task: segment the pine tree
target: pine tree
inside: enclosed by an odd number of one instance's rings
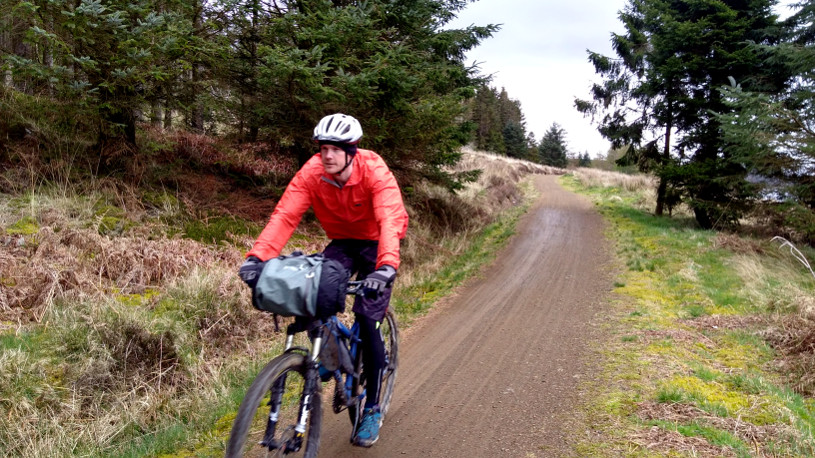
[[[471,105],[471,118],[476,126],[475,137],[475,144],[478,149],[525,159],[529,145],[526,142],[526,136],[524,118],[519,101],[510,98],[507,92],[504,88],[499,92],[486,84],[478,89],[477,94]]]
[[[542,139],[538,147],[540,163],[551,166],[564,168],[568,165],[567,148],[565,137],[566,133],[557,123],[553,123]]]
[[[505,126],[503,130],[503,140],[505,147],[507,157],[508,156],[520,159],[525,159],[527,151],[526,137],[523,128],[520,124],[510,121]]]
[[[604,113],[598,130],[612,141],[613,147],[629,146],[623,162],[638,164],[641,170],[655,172],[660,178],[657,213],[661,213],[667,195],[679,191],[694,211],[699,224],[706,228],[734,222],[749,203],[752,193],[746,181],[746,170],[728,154],[715,113],[727,112],[727,108],[718,90],[732,76],[753,88],[772,91],[778,90],[788,76],[778,65],[769,65],[749,49],[749,41],[767,44],[779,40],[779,30],[771,11],[772,0],[757,0],[753,2],[722,2],[715,0],[630,0],[620,17],[626,28],[625,35],[614,35],[612,39],[618,60],[590,53],[598,74],[605,76],[604,84],[593,87],[592,101],[576,101],[577,109],[590,116]]]
[[[721,115],[722,129],[731,148],[752,172],[764,177],[781,180],[788,185],[784,189],[775,189],[791,195],[811,209],[815,209],[815,104],[815,15],[815,4],[805,4],[799,12],[790,18],[790,22],[794,27],[791,40],[776,46],[759,46],[758,51],[763,53],[769,59],[786,65],[795,77],[787,90],[776,94],[745,91],[737,81],[733,80],[731,85],[722,88],[725,101],[734,112]]]
[[[465,102],[480,81],[475,69],[464,65],[464,53],[498,29],[494,25],[452,30],[443,28],[466,5],[462,2],[435,2],[434,0],[340,2],[323,0],[260,2],[262,20],[258,26],[248,21],[245,26],[258,30],[238,43],[244,54],[235,56],[252,79],[257,91],[245,91],[251,126],[254,121],[260,126],[260,136],[277,141],[280,149],[296,155],[301,163],[313,154],[310,130],[322,116],[332,112],[343,112],[362,120],[365,133],[360,146],[375,149],[388,160],[394,169],[408,179],[423,177],[454,188],[460,184],[444,167],[459,160],[459,147],[469,139],[469,123],[463,121]],[[256,61],[244,50],[249,44],[257,43]],[[247,37],[247,31],[236,30],[236,37]],[[255,100],[247,99],[247,95],[254,94]],[[256,71],[249,65],[256,62]]]
[[[4,55],[3,67],[7,74],[7,87],[24,94],[38,98],[38,111],[53,109],[67,119],[49,127],[65,128],[65,124],[83,123],[79,131],[92,130],[96,135],[96,142],[102,152],[103,146],[112,141],[124,141],[130,149],[135,147],[137,114],[163,91],[163,82],[179,77],[177,60],[183,54],[192,52],[191,36],[192,23],[186,15],[186,2],[164,2],[160,5],[151,0],[126,1],[122,0],[100,1],[84,0],[77,2],[18,2],[9,12],[6,23],[12,24],[10,41],[17,44],[22,52]]]

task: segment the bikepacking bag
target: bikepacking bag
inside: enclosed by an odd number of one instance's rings
[[[344,311],[347,286],[350,275],[338,260],[325,258],[321,253],[307,255],[295,250],[291,255],[273,258],[266,262],[253,292],[253,304],[257,309],[287,317],[325,317]]]

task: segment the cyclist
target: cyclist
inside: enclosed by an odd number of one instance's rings
[[[363,279],[364,294],[356,297],[352,310],[360,327],[367,388],[363,417],[354,440],[355,445],[370,447],[378,439],[381,417],[378,405],[381,375],[385,365],[384,346],[379,327],[388,307],[392,284],[400,264],[400,241],[406,234],[408,219],[398,184],[384,161],[377,153],[356,147],[363,134],[360,123],[352,116],[338,113],[322,118],[314,129],[313,138],[319,145],[319,151],[296,174],[288,185],[265,227],[249,252],[240,270],[240,276],[250,287],[254,287],[264,261],[279,255],[308,208],[312,207],[319,222],[331,241],[324,250],[324,256],[338,260],[359,279]]]

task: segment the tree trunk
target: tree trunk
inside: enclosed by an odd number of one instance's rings
[[[0,19],[0,26],[7,30],[0,35],[0,49],[7,50],[15,49],[14,48],[12,33],[10,31],[14,25],[9,23],[10,18]],[[10,88],[13,84],[13,75],[11,67],[3,72],[3,85]]]
[[[661,216],[664,214],[664,210],[667,194],[667,180],[664,176],[664,170],[670,160],[671,134],[673,123],[673,101],[672,94],[669,92],[668,99],[668,112],[670,117],[666,123],[665,132],[665,142],[663,151],[659,166],[659,179],[660,179],[657,191],[657,200],[655,212],[656,216]]]
[[[693,209],[696,221],[702,229],[712,229],[713,225],[708,212],[701,208],[695,207]]]
[[[173,125],[173,120],[172,122],[173,115],[173,111],[171,107],[167,106],[164,111],[164,115],[163,126],[165,130],[171,130]]]
[[[294,146],[297,157],[298,163],[299,168],[303,166],[313,155],[313,151],[308,148],[304,148],[300,145]]]
[[[151,125],[156,128],[160,128],[161,126],[163,115],[163,110],[161,102],[159,100],[155,100],[152,105],[151,118]]]
[[[660,179],[657,191],[657,199],[655,213],[658,216],[663,216],[667,192],[667,180],[661,172],[659,179]],[[662,171],[670,159],[670,145],[671,139],[672,119],[670,119],[666,126],[665,143],[660,166],[660,171]],[[671,108],[669,105],[669,111]]]
[[[254,109],[257,105],[256,85],[257,73],[257,64],[258,60],[257,53],[259,38],[258,30],[260,15],[260,6],[258,0],[252,0],[251,4],[252,8],[252,21],[249,40],[251,79],[249,82],[249,89],[250,93],[246,99],[248,109],[244,112],[248,117],[248,127],[247,140],[250,142],[256,142],[259,134],[259,121],[256,113]]]
[[[190,86],[191,90],[191,110],[189,124],[193,131],[200,133],[204,133],[204,111],[199,94],[201,82],[201,76],[203,73],[203,67],[200,62],[195,61],[192,65]],[[198,1],[194,10],[193,26],[194,34],[201,36],[203,5]]]
[[[655,213],[656,216],[663,216],[664,212],[667,190],[667,180],[664,176],[660,176],[657,191],[657,199]]]

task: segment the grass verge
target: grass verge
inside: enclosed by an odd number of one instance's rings
[[[0,456],[220,456],[242,395],[262,365],[281,350],[283,336],[274,333],[270,318],[253,310],[235,270],[269,212],[256,219],[220,212],[220,206],[196,206],[199,200],[179,192],[143,189],[106,179],[80,186],[36,186],[0,196],[0,401]],[[405,327],[470,275],[475,275],[511,235],[532,187],[520,190],[518,182],[531,173],[544,172],[533,165],[478,153],[467,153],[470,163],[484,171],[457,196],[429,187],[410,190],[411,227],[403,246],[403,264],[393,305]],[[308,216],[284,250],[318,251],[327,241]],[[274,206],[226,185],[230,202],[249,201],[253,210]],[[421,210],[441,210],[430,216]],[[196,183],[193,171],[187,178]],[[455,220],[455,230],[446,224]]]
[[[586,386],[586,428],[592,432],[591,439],[577,438],[575,447],[580,456],[815,456],[815,402],[808,387],[815,347],[799,348],[808,339],[799,328],[812,321],[815,282],[806,269],[768,240],[758,240],[697,229],[689,217],[659,218],[648,213],[648,189],[622,186],[618,180],[601,183],[577,173],[561,178],[564,185],[591,198],[609,223],[608,238],[615,242],[621,272],[615,284],[615,300],[603,321],[608,339],[595,349],[600,366],[596,381]],[[790,350],[790,340],[799,343],[797,353]],[[813,250],[802,250],[812,260]]]

